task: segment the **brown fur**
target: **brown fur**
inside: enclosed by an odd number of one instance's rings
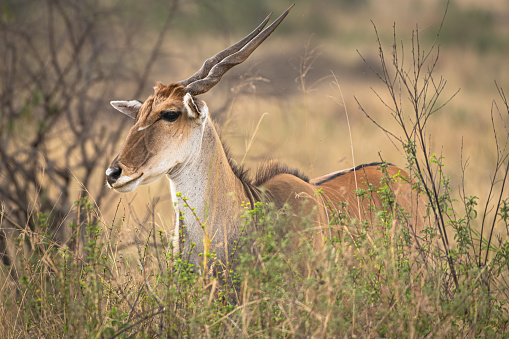
[[[182,101],[186,93],[184,86],[174,83],[170,83],[169,85],[165,85],[159,82],[158,82],[154,88],[155,94],[154,92],[154,97],[156,102],[162,102],[170,98],[178,101]]]
[[[249,170],[242,165],[239,165],[233,158],[228,147],[223,142],[223,147],[228,160],[229,165],[234,173],[243,183],[254,186],[261,186],[269,180],[281,174],[290,174],[306,182],[310,182],[307,176],[297,169],[291,168],[285,164],[280,162],[277,160],[266,160],[260,163],[256,171],[254,179],[249,175]]]
[[[241,182],[246,183],[251,185],[252,184],[252,180],[249,174],[249,170],[245,168],[245,166],[238,164],[233,157],[229,148],[222,140],[221,142],[229,165],[231,169],[235,175]]]
[[[262,185],[271,179],[281,174],[289,174],[298,178],[305,182],[309,182],[309,178],[297,169],[290,168],[285,164],[281,163],[276,160],[269,160],[261,163],[258,167],[253,185],[258,186]]]
[[[377,222],[376,209],[383,207],[383,199],[376,193],[385,174],[378,168],[379,163],[364,164],[355,168],[336,172],[310,180],[300,172],[276,161],[265,162],[260,165],[253,180],[242,166],[237,165],[221,141],[204,103],[193,97],[186,95],[184,87],[174,84],[166,86],[158,84],[153,95],[140,108],[136,122],[112,166],[119,164],[123,167],[123,172],[128,178],[147,177],[147,173],[158,171],[167,175],[176,191],[185,195],[204,225],[200,226],[193,214],[185,213],[183,223],[188,226],[178,232],[185,237],[183,252],[191,251],[189,245],[194,244],[193,253],[189,256],[190,262],[198,267],[203,267],[201,252],[205,251],[204,230],[212,248],[216,252],[218,261],[224,264],[231,261],[232,249],[237,246],[243,233],[242,218],[246,204],[252,206],[258,201],[273,202],[276,208],[289,207],[295,217],[289,228],[299,227],[301,218],[311,218],[317,230],[311,241],[319,247],[333,218],[342,215],[361,221]],[[400,178],[390,184],[395,194],[395,202],[413,217],[408,221],[408,225],[416,236],[423,223],[418,210],[423,207],[412,193],[412,186]],[[175,122],[158,122],[162,112],[168,109],[180,109],[183,113]],[[178,156],[184,152],[189,152],[187,157],[162,170],[158,169],[163,160]],[[387,175],[393,179],[399,174],[407,176],[404,171],[392,165],[387,166]],[[187,203],[175,198],[177,211],[186,212]],[[364,199],[356,195],[356,189],[368,190],[373,188]]]
[[[424,204],[417,199],[417,195],[413,192],[412,187],[408,182],[408,173],[393,165],[388,165],[385,174],[377,163],[358,166],[359,169],[347,171],[341,175],[333,177],[319,185],[307,183],[297,178],[286,175],[278,175],[261,185],[269,192],[271,200],[279,202],[280,207],[284,203],[288,203],[295,211],[299,210],[303,199],[311,201],[323,213],[317,217],[317,223],[327,225],[332,219],[332,214],[342,214],[358,220],[376,221],[376,212],[383,207],[383,201],[377,192],[385,175],[392,178],[389,185],[395,196],[395,202],[403,208],[405,212],[410,214],[413,218],[409,221],[414,230],[421,230],[423,222],[419,216],[423,215]],[[356,190],[364,190],[368,192],[363,196],[357,197]],[[316,178],[310,181],[315,182]],[[369,192],[371,184],[372,190]]]
[[[381,162],[371,162],[373,163],[362,164],[355,167],[338,171],[330,173],[320,177],[315,178],[309,182],[311,183],[311,184],[319,186],[330,180],[334,179],[342,175],[347,174],[351,172],[357,171],[365,167],[372,166],[378,166],[382,164]],[[395,166],[393,164],[389,163],[388,164],[388,165]]]

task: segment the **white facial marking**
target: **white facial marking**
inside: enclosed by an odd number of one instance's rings
[[[119,192],[125,193],[126,192],[130,192],[137,188],[141,182],[143,177],[143,174],[138,177],[134,179],[132,177],[128,176],[121,176],[114,184],[110,186],[114,189]]]
[[[123,176],[121,177],[116,181],[115,185],[121,186],[126,183],[128,183],[128,182],[133,180],[133,178],[129,176]]]
[[[137,131],[141,131],[146,129],[147,128],[151,126],[149,125],[143,127],[139,127]]]

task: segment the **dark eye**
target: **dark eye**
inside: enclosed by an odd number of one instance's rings
[[[174,110],[170,110],[166,111],[163,111],[161,115],[161,119],[169,122],[173,122],[177,120],[181,113],[180,111]]]

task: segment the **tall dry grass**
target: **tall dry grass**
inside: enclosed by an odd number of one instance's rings
[[[9,278],[10,268],[2,267],[0,290],[2,294],[0,332],[4,337],[63,336],[127,337],[131,335],[268,336],[397,336],[495,336],[507,333],[506,246],[507,219],[502,208],[497,224],[501,241],[494,238],[490,249],[482,248],[482,254],[490,253],[488,265],[477,265],[478,242],[474,248],[460,232],[465,247],[454,253],[459,287],[452,287],[450,266],[438,255],[432,270],[419,259],[420,252],[405,242],[404,232],[396,227],[387,233],[362,228],[358,239],[347,236],[359,229],[345,219],[336,224],[352,232],[339,232],[326,249],[327,261],[320,268],[321,276],[300,274],[297,268],[303,257],[285,256],[274,249],[285,246],[285,240],[275,240],[273,231],[284,226],[285,216],[265,205],[246,215],[246,222],[255,215],[264,220],[266,233],[255,233],[246,240],[268,250],[262,257],[243,254],[238,267],[240,291],[227,289],[210,276],[193,274],[182,258],[174,256],[171,242],[173,224],[168,184],[160,182],[123,196],[105,193],[108,208],[94,204],[95,189],[89,188],[87,200],[82,197],[79,171],[75,173],[76,185],[71,194],[78,202],[70,208],[65,222],[48,218],[51,211],[38,209],[37,198],[32,199],[34,228],[21,232],[10,249],[18,261],[16,275]],[[354,165],[351,144],[357,165],[382,158],[404,167],[407,159],[376,126],[364,118],[354,99],[354,94],[375,120],[383,121],[386,129],[396,131],[397,123],[389,121],[376,94],[384,90],[358,56],[356,50],[375,65],[378,61],[378,47],[367,17],[380,18],[381,47],[392,45],[392,21],[396,20],[406,47],[416,20],[409,14],[417,12],[424,31],[433,30],[443,11],[440,2],[372,4],[356,11],[343,11],[324,0],[327,16],[339,23],[327,35],[312,37],[271,37],[248,63],[234,72],[205,97],[213,115],[223,126],[223,135],[238,159],[252,169],[263,157],[276,157],[315,176]],[[508,47],[502,36],[504,21],[499,19],[491,32],[501,39],[484,51],[473,45],[442,44],[436,72],[448,79],[446,95],[461,91],[428,125],[431,152],[445,157],[443,170],[450,178],[451,195],[463,202],[463,196],[488,197],[497,153],[491,123],[492,100],[496,99],[495,116],[505,108],[492,82],[495,78],[502,88],[507,88],[507,73],[498,71]],[[201,33],[190,45],[187,35],[175,33],[170,44],[161,45],[160,63],[148,76],[166,82],[188,77],[212,51],[221,49],[231,39],[214,39]],[[69,227],[76,239],[80,228],[85,236],[75,249],[57,244],[47,228]],[[458,214],[456,221],[469,219],[470,225],[480,224],[485,198],[476,205],[468,204],[466,214]],[[465,1],[449,10],[461,12],[458,21],[465,20],[467,6]],[[498,19],[503,2],[496,2],[495,9],[481,8]],[[299,14],[314,10],[302,3],[303,12],[297,10],[291,25],[299,25]],[[133,86],[119,82],[114,88],[119,94]],[[317,254],[303,242],[302,251],[311,257]],[[242,303],[231,303],[231,294],[241,294]],[[140,43],[140,50],[154,42],[150,38]],[[111,160],[117,144],[104,157]],[[174,46],[186,46],[185,52],[175,51]],[[93,182],[103,182],[102,174],[97,174]],[[168,69],[169,61],[183,66]],[[313,49],[319,58],[308,58]],[[476,207],[477,219],[469,207]],[[305,77],[301,71],[311,66]],[[463,177],[466,158],[469,165]],[[59,148],[50,147],[56,156]],[[150,93],[149,85],[142,95]]]

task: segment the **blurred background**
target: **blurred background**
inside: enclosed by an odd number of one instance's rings
[[[105,186],[104,172],[120,148],[133,121],[110,108],[110,100],[144,99],[151,94],[156,80],[168,84],[192,75],[208,57],[244,37],[271,11],[276,18],[294,1],[244,0],[185,0],[148,1],[120,0],[0,0],[0,196],[4,228],[29,226],[37,211],[46,211],[56,228],[64,227],[74,214],[73,202],[85,195],[97,205],[104,221],[133,220],[131,227],[152,223],[169,232],[172,227],[169,186],[164,179],[125,195],[110,192]],[[435,40],[448,4],[445,0],[295,0],[296,6],[274,34],[243,64],[231,70],[215,88],[200,98],[206,101],[236,159],[254,172],[257,163],[266,158],[277,158],[313,177],[364,163],[383,159],[403,167],[406,159],[383,131],[373,124],[359,108],[358,101],[373,118],[397,136],[402,133],[379,98],[387,95],[375,72],[380,69],[376,27],[386,58],[390,64],[394,36],[404,47],[405,60],[411,71],[412,39],[418,38],[422,49],[429,49]],[[439,103],[454,97],[445,107],[432,116],[428,127],[430,152],[445,157],[445,171],[451,178],[451,187],[456,190],[463,183],[462,168],[467,164],[464,179],[466,195],[486,196],[497,154],[491,114],[495,100],[501,108],[495,81],[508,93],[509,89],[509,0],[456,0],[450,1],[438,42],[439,58],[435,75],[448,81]],[[495,109],[495,127],[501,128],[498,143],[507,142],[507,113],[499,118]],[[144,214],[155,206],[156,213],[149,221]]]

